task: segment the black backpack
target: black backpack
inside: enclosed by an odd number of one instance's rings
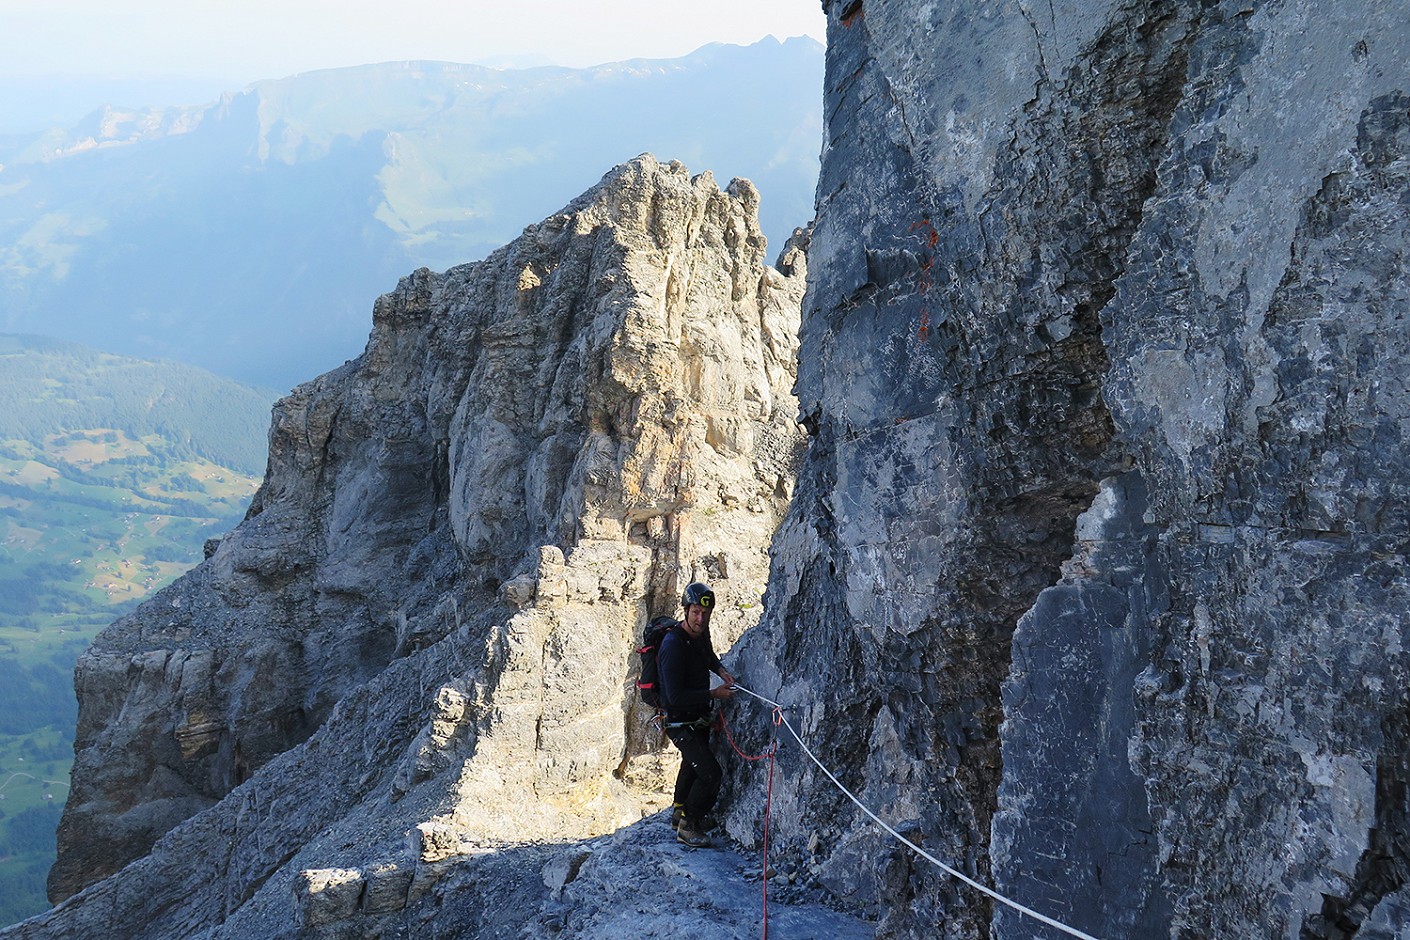
[[[643,644],[636,649],[640,657],[640,674],[636,684],[641,700],[650,706],[658,709],[663,707],[660,688],[657,655],[660,644],[668,632],[680,623],[671,617],[664,615],[652,619],[644,629]]]

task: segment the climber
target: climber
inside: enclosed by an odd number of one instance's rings
[[[735,679],[723,666],[713,648],[708,626],[716,600],[713,591],[704,583],[692,582],[683,592],[684,619],[662,639],[658,655],[660,687],[666,715],[665,732],[683,756],[675,787],[671,821],[680,842],[692,847],[708,847],[711,843],[706,831],[714,826],[710,814],[722,781],[722,770],[712,751],[709,739],[712,700],[732,698]],[[724,683],[711,690],[710,675],[713,671]]]

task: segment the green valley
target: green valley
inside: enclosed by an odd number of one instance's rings
[[[0,336],[0,925],[46,909],[44,880],[54,856],[54,832],[66,794],[76,708],[71,682],[74,662],[98,631],[201,560],[204,542],[237,525],[258,482],[272,392],[249,388],[185,365],[136,360],[38,338]]]

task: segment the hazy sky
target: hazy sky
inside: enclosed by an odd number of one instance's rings
[[[779,39],[807,33],[822,42],[825,29],[820,0],[712,0],[706,3],[655,0],[215,0],[0,0],[0,77],[32,77],[52,74],[155,78],[168,75],[231,79],[243,83],[315,69],[403,59],[436,59],[463,62],[526,56],[579,67],[633,57],[675,57],[713,41],[749,43],[771,33]]]
[[[238,91],[253,82],[312,70],[409,59],[429,59],[514,67],[548,64],[583,66],[635,57],[676,58],[712,41],[747,44],[771,34],[780,39],[803,34],[825,41],[821,0],[712,0],[706,3],[657,0],[229,0],[0,0],[0,134],[72,123],[101,105],[139,106],[207,103],[224,91]]]

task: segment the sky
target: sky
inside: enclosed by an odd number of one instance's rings
[[[255,82],[313,70],[410,59],[432,59],[509,67],[548,64],[578,67],[637,57],[680,57],[709,42],[748,44],[770,34],[780,39],[803,34],[824,42],[825,23],[820,0],[712,0],[708,3],[661,0],[377,0],[0,0],[0,132],[21,130],[37,123],[76,119],[104,103],[128,106],[202,103]]]

